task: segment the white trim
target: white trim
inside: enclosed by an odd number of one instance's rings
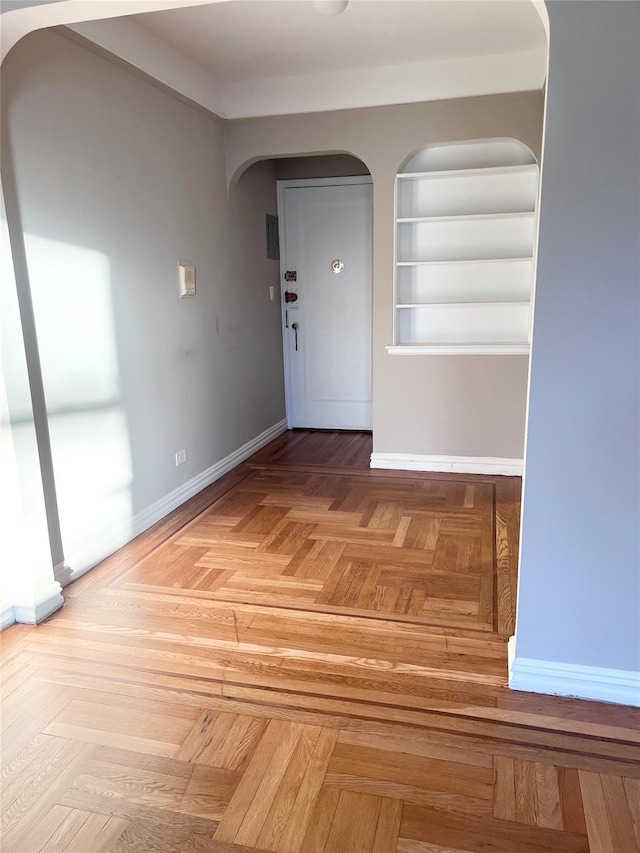
[[[625,705],[640,707],[640,672],[537,660],[516,657],[510,665],[509,687],[515,690],[601,701]]]
[[[539,91],[543,85],[547,45],[541,48],[507,54],[458,58],[375,67],[325,71],[286,77],[262,77],[250,80],[231,82],[224,85],[225,118],[230,119],[310,113],[381,106],[389,104],[417,103],[507,93]]]
[[[446,473],[481,474],[515,476],[520,476],[522,472],[523,460],[515,458],[485,457],[410,454],[406,453],[383,453],[373,452],[371,456],[370,467],[384,469]]]
[[[301,188],[317,186],[336,186],[349,185],[370,184],[374,181],[369,173],[364,175],[298,179],[282,179],[277,181],[278,189],[295,188]],[[312,159],[314,155],[301,155],[307,159]]]
[[[506,166],[482,167],[462,169],[439,170],[408,173],[398,173],[396,177],[400,180],[428,180],[441,178],[446,179],[452,178],[510,174],[522,174],[531,173],[538,168],[538,163],[533,163],[524,165]],[[464,142],[470,142],[470,140]]]
[[[285,179],[277,181],[277,206],[280,260],[280,284],[281,320],[284,374],[285,405],[287,429],[293,429],[291,398],[291,383],[290,362],[287,342],[284,294],[284,290],[287,255],[285,233],[285,217],[284,194],[285,190],[291,188],[301,188],[319,186],[343,186],[365,184],[372,184],[373,180],[371,175],[363,175],[359,176],[351,176],[310,179]]]
[[[407,309],[425,308],[430,309],[459,309],[460,307],[469,308],[494,308],[498,306],[506,306],[529,305],[529,300],[510,300],[488,301],[479,301],[425,302],[403,303],[397,303],[395,307],[398,309],[408,308]],[[463,343],[455,346],[466,346]],[[432,346],[429,343],[424,346]]]
[[[0,611],[0,632],[6,628],[15,623],[15,615],[13,606],[9,606]]]
[[[516,654],[516,639],[515,634],[510,636],[507,646],[508,670],[510,673],[512,665],[515,660]]]
[[[225,117],[224,86],[204,67],[190,59],[188,54],[156,35],[146,27],[125,13],[126,17],[111,17],[105,20],[85,21],[68,25],[69,29],[140,70],[176,92],[199,104],[219,117]]]
[[[28,3],[25,7],[2,13],[2,38],[0,42],[2,62],[14,45],[22,38],[35,30],[87,21],[87,15],[90,14],[92,19],[103,20],[126,15],[131,16],[136,14],[199,5],[220,0],[129,0],[125,3],[101,3],[98,8],[87,7],[86,0],[63,0],[59,2],[43,4]]]
[[[421,216],[397,218],[396,223],[401,224],[428,223],[439,223],[462,222],[484,220],[510,220],[521,218],[533,218],[535,215],[535,211],[514,211],[514,212],[458,214],[443,215],[435,216]]]
[[[60,590],[60,583],[54,582],[48,592],[47,596],[34,605],[14,605],[13,610],[14,618],[15,622],[27,624],[39,624],[64,605],[64,600]]]
[[[443,266],[476,265],[481,264],[512,263],[531,262],[534,256],[515,256],[513,257],[488,258],[454,259],[415,261],[396,261],[396,267],[412,267]]]
[[[461,57],[396,65],[325,71],[286,77],[263,77],[223,84],[213,78],[209,70],[192,61],[185,52],[176,50],[166,41],[128,18],[126,24],[136,24],[135,35],[116,18],[123,16],[215,2],[220,0],[130,0],[118,2],[89,4],[84,0],[64,0],[55,3],[35,4],[3,13],[1,47],[3,59],[14,44],[30,32],[65,24],[147,73],[160,79],[168,86],[227,119],[328,111],[431,101],[506,93],[538,91],[543,86],[548,65],[548,44],[508,54]]]
[[[64,583],[69,583],[84,574],[106,557],[122,547],[232,469],[287,430],[286,420],[282,420],[162,498],[134,517],[131,521],[116,528],[106,537],[84,549],[67,555],[65,563],[72,566]]]
[[[511,344],[449,344],[413,345],[409,344],[401,345],[387,345],[385,348],[388,354],[393,356],[440,355],[529,355],[530,347],[529,343],[513,343]]]

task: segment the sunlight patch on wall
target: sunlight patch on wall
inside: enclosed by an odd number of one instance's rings
[[[131,493],[132,467],[127,418],[121,402],[120,373],[111,288],[110,260],[100,252],[27,233],[25,241],[47,407],[60,522],[66,562],[75,571],[86,568],[101,557],[99,542],[107,538],[111,530],[131,525],[133,511]]]
[[[50,596],[52,576],[51,558],[31,401],[10,244],[2,194],[0,191],[0,607],[3,623],[13,620],[13,606],[33,608],[40,590],[46,589],[46,596]],[[17,410],[21,423],[22,442],[17,447],[12,420]]]

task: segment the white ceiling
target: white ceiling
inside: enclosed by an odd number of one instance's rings
[[[323,72],[390,66],[537,50],[545,45],[545,35],[537,12],[530,0],[352,0],[346,10],[336,18],[318,14],[310,0],[236,0],[209,5],[136,15],[131,19],[184,53],[224,84],[261,78],[298,76]]]
[[[351,0],[345,12],[335,18],[320,15],[309,0],[215,0],[208,2],[186,0],[186,6],[71,25],[74,30],[221,116],[236,118],[354,108],[541,89],[546,73],[547,40],[535,0]]]

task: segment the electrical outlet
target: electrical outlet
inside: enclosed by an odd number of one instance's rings
[[[185,448],[176,452],[175,457],[175,461],[176,467],[186,462],[187,458],[187,453]]]

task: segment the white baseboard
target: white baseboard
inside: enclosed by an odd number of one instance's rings
[[[13,609],[14,621],[19,623],[30,624],[38,624],[43,621],[56,611],[63,606],[64,602],[60,589],[60,584],[56,582],[52,582],[51,586],[35,605],[14,605]]]
[[[129,542],[252,455],[264,446],[287,430],[287,420],[281,420],[239,448],[148,507],[125,524],[112,530],[109,535],[81,550],[66,555],[65,564],[58,579],[63,586],[76,579],[91,569],[99,562]]]
[[[515,634],[510,636],[507,645],[508,671],[511,672],[511,669],[516,657],[516,639]]]
[[[509,687],[514,690],[579,698],[640,707],[640,672],[560,663],[515,657],[510,666]]]
[[[15,617],[14,608],[11,604],[11,606],[3,607],[0,613],[0,632],[6,628],[15,623]]]
[[[521,476],[523,469],[523,460],[515,458],[453,456],[443,455],[429,455],[398,453],[381,453],[373,452],[371,456],[370,468],[445,473],[477,474]]]

